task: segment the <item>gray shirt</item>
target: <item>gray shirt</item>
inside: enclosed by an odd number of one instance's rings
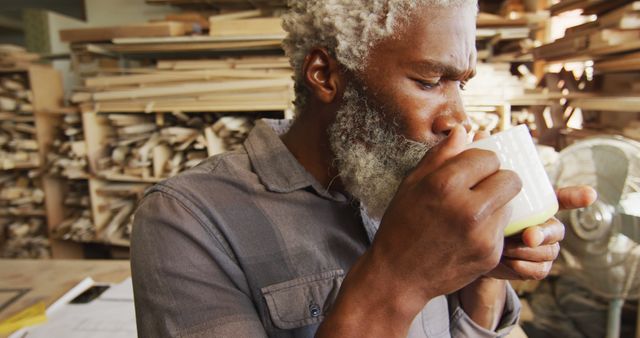
[[[325,190],[304,168],[288,150],[272,127],[260,120],[245,142],[243,150],[211,157],[195,168],[154,186],[148,190],[135,216],[132,239],[132,270],[139,337],[312,337],[337,296],[342,281],[351,266],[370,245],[358,208],[346,196]],[[506,335],[517,321],[520,306],[514,291],[509,286],[504,314],[497,333],[485,330],[471,321],[458,304],[457,295],[441,296],[431,300],[413,321],[408,337],[494,337]]]

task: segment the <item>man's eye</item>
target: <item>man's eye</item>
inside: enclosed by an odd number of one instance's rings
[[[438,81],[429,81],[419,80],[415,80],[418,84],[418,85],[424,89],[433,89],[439,86],[441,83],[440,79],[436,80]]]

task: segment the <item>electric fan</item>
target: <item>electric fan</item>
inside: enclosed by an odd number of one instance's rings
[[[588,208],[560,212],[557,217],[566,225],[566,235],[562,245],[560,265],[563,275],[572,276],[581,284],[592,292],[609,300],[607,327],[607,338],[619,338],[621,309],[625,299],[638,299],[640,292],[640,143],[620,137],[596,137],[573,144],[562,151],[550,176],[557,187],[587,184],[595,188],[598,193],[598,200]]]

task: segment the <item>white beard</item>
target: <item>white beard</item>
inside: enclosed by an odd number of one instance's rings
[[[345,90],[342,107],[338,111],[334,122],[329,129],[329,138],[339,176],[347,191],[360,201],[363,220],[371,239],[377,229],[384,213],[405,176],[415,167],[425,154],[434,144],[416,142],[408,139],[399,133],[384,117],[399,116],[380,108],[376,109],[369,104],[366,95],[350,84]]]

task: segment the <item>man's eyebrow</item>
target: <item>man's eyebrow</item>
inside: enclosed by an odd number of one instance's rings
[[[461,69],[451,65],[441,62],[434,60],[425,59],[420,61],[414,62],[410,62],[409,65],[412,69],[422,74],[434,74],[434,73],[446,78],[468,80],[475,76],[477,70],[473,69],[471,73],[466,69]]]

